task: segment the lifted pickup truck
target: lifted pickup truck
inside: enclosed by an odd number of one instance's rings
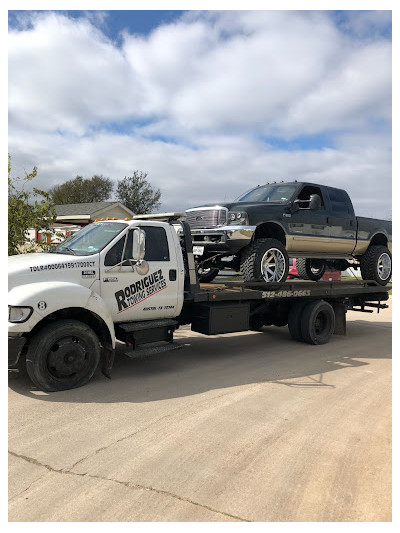
[[[8,328],[9,368],[24,364],[33,383],[44,391],[64,390],[84,385],[91,379],[102,357],[102,372],[109,377],[114,358],[116,339],[126,344],[126,354],[131,358],[147,356],[183,346],[174,343],[173,334],[180,325],[191,324],[192,330],[208,335],[259,329],[265,325],[289,326],[290,333],[295,340],[315,344],[327,343],[333,333],[345,334],[347,308],[368,312],[367,307],[379,308],[388,307],[380,302],[388,299],[388,287],[383,287],[374,282],[332,282],[240,283],[235,282],[200,287],[195,267],[189,225],[184,221],[179,222],[182,231],[176,232],[177,216],[168,215],[169,223],[147,219],[102,221],[90,224],[54,248],[52,252],[18,255],[9,258]]]
[[[263,279],[267,282],[284,282],[288,276],[289,258],[296,258],[297,270],[301,278],[316,281],[322,278],[326,268],[343,271],[350,267],[361,269],[362,279],[373,280],[382,285],[387,284],[391,278],[392,266],[391,252],[392,244],[392,222],[355,216],[352,203],[346,191],[328,186],[296,182],[288,183],[274,183],[256,187],[230,203],[187,209],[187,221],[191,228],[195,254],[201,282],[212,281],[221,269],[228,267],[240,272],[246,281]]]

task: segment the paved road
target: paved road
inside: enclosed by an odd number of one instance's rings
[[[118,356],[111,382],[98,373],[89,385],[77,390],[48,394],[35,391],[25,376],[12,374],[9,380],[9,521],[391,521],[391,314],[390,309],[377,314],[348,313],[348,337],[335,337],[325,346],[311,346],[292,342],[286,328],[266,328],[264,333],[232,334],[210,338],[182,329],[177,336],[190,347],[146,360],[133,361]]]

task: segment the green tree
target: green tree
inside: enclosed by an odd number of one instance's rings
[[[85,179],[81,176],[76,176],[76,178],[55,186],[49,190],[53,205],[97,202],[108,200],[112,194],[113,188],[113,184],[112,180],[101,175],[95,175],[89,179]]]
[[[35,241],[28,239],[28,229],[33,228],[49,234],[53,234],[52,225],[55,222],[56,216],[55,212],[49,201],[49,193],[45,191],[33,187],[32,192],[25,190],[25,185],[37,177],[37,169],[36,167],[22,178],[10,176],[11,170],[11,159],[9,154],[8,162],[8,255],[12,255],[35,251]],[[41,244],[42,248],[46,248],[46,244]]]
[[[117,199],[136,214],[143,214],[150,213],[155,209],[159,208],[161,193],[160,189],[154,189],[147,180],[147,173],[140,171],[134,171],[132,176],[125,177],[124,179],[118,181],[116,193]]]

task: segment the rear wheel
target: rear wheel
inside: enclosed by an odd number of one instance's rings
[[[287,278],[289,266],[289,260],[287,252],[284,245],[276,239],[266,238],[256,240],[248,246],[242,255],[240,266],[241,273],[245,281],[256,281],[263,280],[267,282],[284,282]]]
[[[300,277],[301,278],[306,280],[317,281],[321,279],[324,274],[326,269],[326,265],[325,261],[318,259],[311,259],[297,258],[296,261],[296,269]]]
[[[45,391],[57,391],[70,389],[82,386],[90,380],[98,365],[100,358],[100,345],[98,337],[88,325],[75,320],[66,319],[57,321],[48,325],[36,334],[29,347],[26,358],[26,367],[30,378],[37,387]]]
[[[360,259],[360,266],[362,278],[365,280],[372,280],[381,285],[386,285],[390,280],[392,272],[392,258],[389,250],[386,246],[380,245],[371,245]]]
[[[332,335],[335,328],[335,316],[333,308],[329,303],[322,300],[315,300],[306,304],[301,313],[301,336],[304,341],[310,344],[318,345],[327,343]]]

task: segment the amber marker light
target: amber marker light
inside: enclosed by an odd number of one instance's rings
[[[131,219],[128,217],[125,218],[126,222],[127,221]]]

